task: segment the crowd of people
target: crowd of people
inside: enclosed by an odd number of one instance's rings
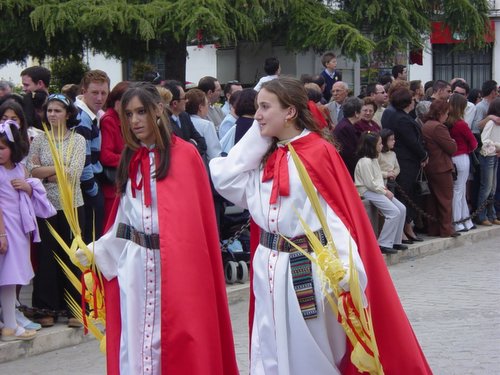
[[[95,261],[105,277],[108,297],[108,374],[175,372],[217,374],[237,374],[221,264],[219,232],[227,201],[248,210],[259,233],[253,262],[253,291],[251,337],[251,373],[301,374],[314,368],[320,373],[339,373],[349,347],[331,311],[320,306],[325,300],[316,269],[309,263],[308,274],[299,280],[291,277],[293,264],[305,261],[278,240],[279,234],[298,240],[305,234],[293,212],[297,207],[316,232],[321,230],[287,153],[290,142],[304,160],[320,196],[344,264],[348,264],[349,249],[354,247],[354,259],[368,303],[382,296],[370,284],[370,278],[379,278],[387,283],[384,298],[396,301],[388,309],[398,323],[396,338],[415,350],[398,357],[385,354],[384,366],[402,371],[406,362],[415,364],[420,373],[431,373],[401,307],[381,255],[405,250],[425,232],[431,236],[454,237],[479,225],[499,225],[497,184],[500,149],[500,103],[496,81],[485,81],[479,95],[462,79],[425,83],[407,80],[407,67],[395,65],[391,78],[368,84],[360,97],[353,97],[336,66],[336,55],[329,51],[322,56],[323,72],[298,79],[280,76],[281,66],[276,58],[265,59],[266,75],[253,87],[245,88],[236,80],[221,84],[216,77],[204,76],[192,90],[175,80],[161,81],[158,74],[145,74],[145,82],[120,82],[111,89],[108,75],[99,69],[86,72],[75,96],[75,85],[67,85],[58,93],[49,93],[50,71],[37,65],[20,73],[25,95],[12,94],[0,81],[0,205],[0,302],[2,309],[2,341],[34,339],[36,331],[66,317],[68,326],[81,327],[81,322],[70,313],[65,290],[79,302],[78,295],[56,261],[57,256],[79,274],[50,232],[49,225],[69,244],[72,237],[61,203],[56,171],[47,136],[42,130],[42,122],[49,126],[63,155],[66,173],[77,182],[73,198],[85,242],[93,245]],[[365,235],[358,225],[369,225],[359,196],[373,203],[384,217],[383,227]],[[28,319],[16,308],[20,286],[29,284],[33,278],[33,316]],[[388,311],[373,308],[381,354],[397,350],[379,324]],[[304,304],[298,290],[311,292]],[[332,183],[339,191],[323,190]]]

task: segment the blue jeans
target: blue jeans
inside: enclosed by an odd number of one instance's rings
[[[481,156],[479,157],[481,174],[480,185],[478,200],[478,208],[488,199],[493,199],[496,191],[498,158],[495,156]],[[492,200],[484,209],[479,212],[478,219],[480,221],[489,220],[491,221],[496,219],[496,214],[494,204]]]

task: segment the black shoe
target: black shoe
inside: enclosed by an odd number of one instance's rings
[[[449,236],[452,237],[457,237],[461,235],[459,232],[454,232]]]
[[[397,253],[397,249],[396,251],[395,249],[382,246],[380,246],[380,249],[382,253],[387,254],[395,254]]]
[[[402,242],[404,244],[411,244],[415,243],[413,241],[408,239],[409,240],[403,239]]]
[[[400,244],[394,244],[393,247],[393,249],[398,250],[407,250],[408,248],[408,246]]]
[[[473,230],[478,228],[476,227],[478,226],[474,225],[468,230]]]
[[[406,237],[410,240],[416,242],[420,242],[424,241],[424,239],[418,236],[414,237],[409,235],[410,234],[405,233]]]

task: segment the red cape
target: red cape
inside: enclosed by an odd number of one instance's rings
[[[346,226],[357,245],[367,276],[368,282],[366,293],[372,316],[374,330],[385,375],[428,375],[432,373],[401,304],[375,236],[372,227],[358,193],[352,181],[351,177],[340,156],[332,145],[314,132],[291,143],[305,166],[317,190]],[[353,348],[348,344],[348,352],[344,359],[341,370],[343,375],[351,375],[360,374],[350,360],[350,352]],[[251,293],[250,316],[250,327],[252,327],[254,298],[252,289]],[[258,234],[253,233],[251,237],[253,245],[252,250],[256,248],[258,241]]]
[[[234,375],[238,374],[221,257],[214,207],[206,169],[196,149],[190,144],[172,135],[171,158],[170,168],[166,179],[156,182],[160,236],[161,268],[161,332],[162,354],[161,365],[163,374],[183,375],[188,374],[221,375]],[[119,375],[119,351],[121,327],[118,282],[116,278],[105,282],[106,310],[107,375]],[[119,200],[116,199],[106,230],[108,230],[115,218]]]

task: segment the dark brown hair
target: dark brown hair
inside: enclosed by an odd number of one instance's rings
[[[360,158],[365,157],[372,159],[376,159],[378,157],[377,146],[378,141],[380,138],[380,134],[377,132],[370,131],[366,131],[361,134],[358,145],[357,154]]]
[[[8,109],[13,111],[19,119],[19,123],[21,138],[23,141],[21,147],[25,149],[22,150],[23,155],[27,156],[29,152],[29,143],[30,145],[27,129],[27,125],[24,113],[22,106],[13,99],[7,99],[0,107],[0,120]]]
[[[313,117],[308,107],[308,99],[306,91],[301,81],[295,78],[285,76],[281,76],[278,78],[267,82],[263,84],[261,90],[265,90],[277,96],[279,102],[282,108],[295,107],[296,111],[295,124],[299,130],[307,129],[318,134],[323,137],[323,135],[317,123]],[[270,154],[277,148],[278,138],[273,138],[273,141],[267,153],[264,155],[263,162],[265,162]]]
[[[108,95],[106,102],[104,106],[105,109],[112,108],[114,107],[116,101],[120,101],[122,97],[125,92],[130,86],[130,82],[128,81],[122,81],[115,85]]]
[[[128,172],[128,168],[132,157],[135,151],[141,147],[141,143],[131,130],[125,111],[131,100],[136,97],[142,104],[147,114],[150,125],[153,125],[153,129],[155,137],[155,148],[158,154],[159,160],[154,175],[157,180],[163,179],[167,176],[170,162],[170,154],[171,138],[167,118],[162,114],[158,115],[161,103],[161,98],[159,92],[153,84],[149,83],[138,83],[130,87],[123,95],[121,101],[120,119],[122,126],[122,132],[125,144],[117,171],[117,185],[119,193],[125,193],[127,182],[129,177]]]

